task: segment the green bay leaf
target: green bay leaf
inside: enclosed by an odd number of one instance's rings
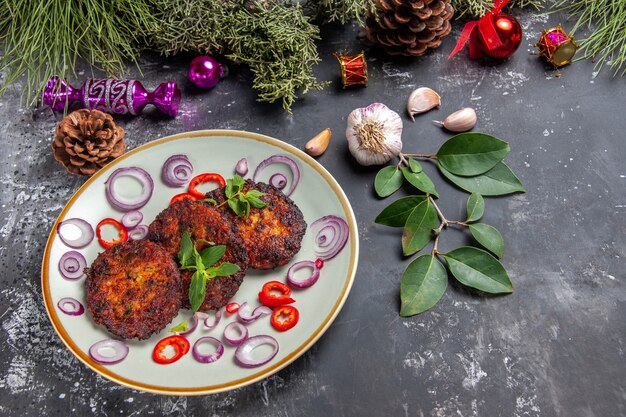
[[[504,241],[499,231],[494,227],[484,223],[469,224],[469,228],[472,235],[480,244],[499,258],[502,258],[504,251]]]
[[[470,247],[461,247],[443,255],[451,272],[458,281],[467,286],[489,293],[509,293],[513,291],[512,283],[506,271],[500,262],[491,254],[481,249]]]
[[[439,226],[439,222],[437,213],[433,205],[428,198],[426,199],[416,207],[407,218],[402,237],[402,242],[403,254],[406,256],[412,255],[422,249],[432,239],[432,230]]]
[[[463,176],[474,176],[482,174],[490,170],[504,158],[510,151],[510,147],[508,143],[496,137],[482,133],[474,132],[466,132],[454,136],[447,141],[442,145],[437,153],[438,162],[448,171],[456,175]]]
[[[376,175],[374,185],[376,193],[381,197],[386,197],[392,194],[399,189],[402,185],[403,180],[402,177],[402,173],[394,166],[388,166],[381,169]]]
[[[471,222],[479,220],[483,216],[485,207],[485,203],[483,198],[480,194],[476,193],[472,193],[468,199],[467,204],[467,222]]]
[[[410,156],[408,160],[409,162],[409,166],[410,170],[414,173],[419,173],[423,171],[423,169],[420,163],[413,158],[411,157]]]
[[[404,167],[402,170],[402,174],[407,181],[416,188],[421,191],[425,193],[431,194],[439,198],[439,196],[432,181],[424,172],[416,173],[412,172],[409,168]]]
[[[401,305],[400,316],[407,317],[421,313],[433,307],[441,298],[445,292],[448,280],[446,269],[442,264],[435,256],[426,254],[420,256],[410,263],[402,275],[400,291],[401,301]]]
[[[427,198],[424,196],[406,196],[395,201],[383,209],[383,211],[375,218],[375,223],[393,227],[404,227],[407,219],[413,210]]]
[[[478,193],[484,196],[496,196],[526,191],[521,182],[504,162],[500,162],[487,172],[481,175],[472,177],[465,177],[454,175],[448,171],[438,163],[438,167],[441,173],[449,180],[460,188],[471,193]]]

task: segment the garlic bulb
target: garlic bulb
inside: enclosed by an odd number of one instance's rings
[[[426,112],[441,105],[441,97],[433,90],[426,87],[420,87],[412,92],[409,97],[407,104],[407,111],[410,116],[412,121],[414,121],[414,115]]]
[[[465,132],[471,130],[475,125],[477,121],[477,116],[473,108],[464,108],[451,114],[442,121],[440,122],[435,121],[435,123],[439,125],[452,132]]]
[[[402,122],[400,116],[382,103],[373,103],[367,107],[356,109],[349,114],[347,121],[346,135],[350,151],[361,165],[378,165],[383,164],[399,154],[402,148]]]

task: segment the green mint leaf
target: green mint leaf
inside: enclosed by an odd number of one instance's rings
[[[413,210],[427,198],[424,196],[407,196],[399,199],[389,205],[376,217],[375,221],[376,223],[392,227],[404,227],[407,219]]]
[[[402,237],[402,242],[403,254],[406,256],[412,255],[422,249],[431,239],[433,234],[432,230],[439,226],[439,220],[436,211],[430,199],[426,199],[416,207],[407,218]]]
[[[251,189],[244,194],[247,196],[252,196],[258,198],[263,197],[261,196],[267,195],[259,190]]]
[[[230,199],[226,201],[228,205],[235,214],[241,217],[243,217],[244,212],[242,208],[240,208],[240,205],[238,200],[234,199]]]
[[[179,250],[177,254],[178,259],[181,266],[185,267],[191,265],[190,261],[192,257],[193,253],[193,244],[189,232],[184,232],[181,239]]]
[[[217,261],[221,259],[224,254],[226,250],[226,245],[219,245],[217,246],[213,246],[203,249],[200,253],[200,257],[202,258],[202,262],[205,268],[213,266]]]
[[[437,153],[438,163],[450,173],[461,176],[474,176],[482,174],[490,170],[504,158],[510,152],[510,147],[508,143],[496,137],[482,133],[474,132],[466,132],[454,136],[448,140],[442,145]]]
[[[395,166],[388,166],[381,169],[376,175],[374,183],[374,187],[376,192],[379,197],[386,197],[392,194],[398,190],[402,185],[403,181],[402,174]]]
[[[238,192],[245,184],[245,179],[239,175],[235,174],[232,179],[232,182],[233,186],[238,188]]]
[[[402,275],[400,289],[401,305],[400,316],[407,317],[421,313],[433,307],[442,297],[447,287],[448,280],[447,271],[441,262],[434,256],[430,254],[420,256],[410,263]]]
[[[206,199],[202,200],[203,202],[211,204],[215,206],[218,204],[216,200],[211,198],[204,198]]]
[[[170,331],[168,332],[178,333],[186,331],[189,329],[187,322],[188,321],[184,321],[168,330]]]
[[[228,262],[224,262],[218,266],[212,268],[213,272],[215,276],[228,276],[232,275],[236,273],[241,269],[238,265]]]
[[[206,291],[206,282],[203,271],[196,271],[192,276],[192,277],[189,289],[189,300],[193,311],[197,311],[203,303],[205,297]]]
[[[471,222],[479,220],[483,216],[485,207],[485,203],[483,198],[480,194],[476,193],[472,193],[468,199],[467,204],[467,218],[466,222]]]
[[[482,223],[478,223],[474,224],[470,224],[469,228],[472,235],[480,244],[499,258],[502,258],[504,251],[504,241],[501,234],[495,227]]]
[[[247,201],[254,207],[258,209],[262,208],[266,206],[266,203],[256,197],[247,195],[246,198]]]
[[[414,158],[410,157],[409,158],[409,167],[412,172],[417,174],[423,171],[423,169],[420,163],[415,160]]]
[[[198,271],[204,271],[205,267],[203,260],[198,251],[197,251],[194,246],[194,257],[196,269]]]
[[[418,173],[414,173],[408,168],[404,167],[402,170],[402,174],[408,182],[419,190],[425,193],[431,194],[438,198],[439,196],[431,179],[423,172]]]
[[[232,198],[235,193],[233,190],[233,186],[232,179],[227,179],[226,182],[225,190],[224,190],[226,198],[228,199]]]
[[[512,283],[505,269],[499,261],[493,256],[487,252],[481,249],[470,247],[461,247],[443,255],[451,272],[458,281],[467,286],[489,293],[509,293],[513,291]]]
[[[250,204],[245,197],[245,196],[240,194],[238,198],[238,203],[240,207],[240,208],[243,212],[243,214],[240,214],[240,217],[246,218],[249,216],[250,210]]]
[[[521,182],[508,166],[501,161],[490,170],[480,176],[468,177],[458,176],[453,174],[447,170],[438,162],[438,167],[440,171],[447,179],[460,188],[471,193],[478,193],[484,196],[496,196],[526,191]]]

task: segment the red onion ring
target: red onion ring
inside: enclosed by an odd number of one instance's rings
[[[310,261],[304,260],[295,263],[288,269],[287,274],[287,279],[290,285],[297,288],[307,288],[311,286],[316,283],[320,276],[320,270],[314,261]],[[297,280],[295,277],[295,273],[302,268],[310,268],[313,270],[310,276],[302,280]]]
[[[182,187],[191,179],[193,171],[193,166],[186,155],[180,154],[169,156],[169,158],[164,162],[161,173],[161,178],[165,184],[171,187]]]
[[[317,257],[325,261],[334,258],[346,245],[349,235],[349,227],[347,223],[343,218],[333,215],[328,215],[320,218],[311,224],[310,229],[315,238],[314,252]]]
[[[271,185],[281,190],[284,189],[287,184],[287,180],[286,176],[281,173],[275,173],[270,177],[269,182]]]
[[[64,313],[71,316],[79,316],[83,314],[85,310],[83,305],[77,300],[73,298],[67,297],[59,300],[57,304],[58,308]]]
[[[70,218],[59,223],[57,227],[57,232],[61,241],[71,248],[79,249],[88,245],[94,239],[94,228],[86,221],[79,218]],[[72,239],[67,235],[67,230],[63,231],[64,226],[74,226],[78,228],[81,233],[79,237]]]
[[[192,318],[192,324],[190,328],[184,331],[180,332],[176,332],[177,335],[184,336],[188,335],[195,331],[198,325],[200,320],[204,320],[209,316],[205,313],[201,312],[195,312]]]
[[[243,176],[245,176],[248,172],[249,168],[248,167],[248,163],[246,158],[241,158],[237,163],[235,167],[235,171],[238,175]]]
[[[287,165],[290,169],[292,173],[292,181],[290,187],[283,192],[287,196],[291,195],[294,190],[298,184],[300,179],[300,171],[295,161],[288,157],[283,155],[274,155],[264,160],[259,164],[255,170],[253,177],[253,182],[259,182],[260,177],[260,173],[268,166],[274,163],[281,163]]]
[[[137,226],[133,229],[128,232],[129,241],[130,240],[140,240],[146,237],[149,229],[147,225],[143,224]]]
[[[238,320],[246,325],[255,321],[260,317],[266,315],[271,314],[273,310],[269,307],[263,306],[256,307],[252,312],[249,303],[245,302],[240,305],[238,312]]]
[[[239,365],[246,368],[250,368],[262,366],[270,361],[275,357],[279,350],[278,342],[272,337],[268,335],[258,335],[246,339],[242,344],[238,346],[235,352],[235,358]],[[265,358],[259,359],[253,359],[252,354],[253,350],[264,344],[272,345],[273,351],[268,354]]]
[[[127,167],[125,168],[119,168],[114,171],[105,183],[105,191],[107,199],[112,206],[120,211],[125,212],[138,209],[144,206],[148,202],[152,195],[154,188],[154,183],[149,173],[140,167]],[[114,186],[116,181],[120,178],[127,176],[134,178],[142,184],[142,190],[139,195],[131,199],[123,197],[116,192]]]
[[[212,322],[211,320],[210,322],[211,318],[207,313],[207,316],[204,321],[204,325],[207,330],[211,330],[216,327],[219,323],[221,319],[222,315],[222,310],[217,310],[214,316]]]
[[[80,253],[76,251],[68,251],[62,255],[59,261],[59,269],[61,274],[65,279],[72,280],[76,280],[82,277],[87,264],[85,257]]]
[[[118,363],[125,359],[129,352],[129,347],[122,341],[111,339],[107,339],[94,343],[89,349],[89,354],[92,359],[101,364],[113,364]],[[102,355],[99,350],[103,348],[110,348],[114,350],[115,354],[111,356]]]
[[[205,363],[211,363],[217,361],[221,357],[224,352],[224,345],[217,339],[208,335],[197,340],[194,344],[192,349],[192,353],[194,357],[198,362]],[[214,345],[216,349],[214,353],[208,354],[201,353],[199,347],[202,345],[208,343]]]
[[[225,340],[230,344],[234,346],[237,346],[244,342],[248,337],[248,329],[242,324],[238,322],[231,322],[225,327],[223,335]]]
[[[143,219],[143,215],[140,211],[136,210],[132,210],[124,214],[121,219],[122,224],[127,230],[131,230],[140,224]]]

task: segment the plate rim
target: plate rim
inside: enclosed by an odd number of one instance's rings
[[[74,356],[96,373],[123,386],[151,393],[173,395],[205,395],[233,390],[257,382],[274,374],[288,366],[312,347],[328,329],[338,315],[346,301],[355,279],[359,255],[358,227],[354,213],[346,195],[337,181],[321,164],[304,152],[292,145],[275,138],[261,134],[247,131],[222,129],[212,129],[179,133],[160,138],[141,145],[120,156],[90,177],[76,190],[58,215],[50,231],[44,251],[41,272],[41,289],[47,314],[57,335]],[[277,147],[296,156],[315,170],[325,180],[337,197],[346,215],[350,231],[350,245],[353,255],[350,259],[346,281],[339,296],[330,312],[317,329],[299,346],[281,360],[269,367],[243,378],[221,384],[197,387],[168,387],[138,382],[116,374],[106,367],[96,363],[80,350],[61,324],[54,306],[50,292],[48,271],[50,264],[50,252],[60,220],[64,217],[75,201],[99,177],[130,156],[161,144],[177,140],[217,136],[234,136],[266,143]]]

